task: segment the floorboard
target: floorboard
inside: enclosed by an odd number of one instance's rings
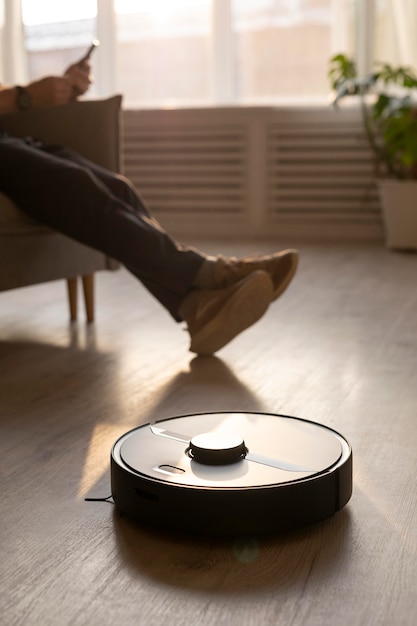
[[[95,325],[69,324],[64,281],[0,293],[0,391],[2,504],[1,549],[1,623],[6,625],[43,626],[127,624],[151,625],[322,625],[413,626],[417,621],[417,421],[417,255],[393,253],[378,246],[300,244],[301,263],[291,288],[269,309],[263,319],[211,358],[197,358],[188,351],[188,335],[126,271],[99,274],[96,287],[97,315]],[[331,519],[307,528],[274,536],[221,540],[172,534],[142,527],[117,513],[113,504],[85,502],[84,497],[109,496],[109,455],[114,440],[127,430],[148,421],[169,416],[213,410],[246,410],[288,414],[320,422],[341,432],[352,444],[354,463],[354,493],[348,505]],[[200,244],[205,251],[235,254],[272,251],[274,245],[264,242],[255,245],[217,242]]]

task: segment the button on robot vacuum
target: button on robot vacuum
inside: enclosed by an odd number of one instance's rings
[[[196,462],[208,465],[225,465],[237,462],[241,460],[245,457],[247,450],[244,441],[241,437],[231,434],[209,433],[196,434],[191,440],[188,450],[188,455]]]

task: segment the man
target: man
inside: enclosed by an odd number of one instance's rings
[[[2,133],[0,137],[0,190],[31,217],[72,238],[118,260],[141,281],[178,322],[186,321],[191,340],[190,350],[201,355],[213,354],[262,317],[273,300],[283,293],[296,271],[298,254],[296,250],[288,250],[265,257],[241,259],[209,256],[193,248],[179,244],[169,235],[152,215],[129,180],[102,168],[62,146],[49,146],[30,139],[18,139]],[[22,87],[0,87],[0,115],[33,107],[46,107],[64,104],[85,93],[91,83],[89,61],[82,61],[69,67],[63,76],[49,76]]]

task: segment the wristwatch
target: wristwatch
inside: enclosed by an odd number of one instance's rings
[[[24,111],[30,108],[32,103],[31,97],[28,91],[24,88],[20,86],[16,86],[17,96],[17,108],[20,110]]]

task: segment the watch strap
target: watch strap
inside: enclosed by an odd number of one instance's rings
[[[26,110],[30,108],[32,103],[31,97],[28,91],[23,87],[18,85],[14,88],[16,88],[17,94],[17,108],[22,111]]]

